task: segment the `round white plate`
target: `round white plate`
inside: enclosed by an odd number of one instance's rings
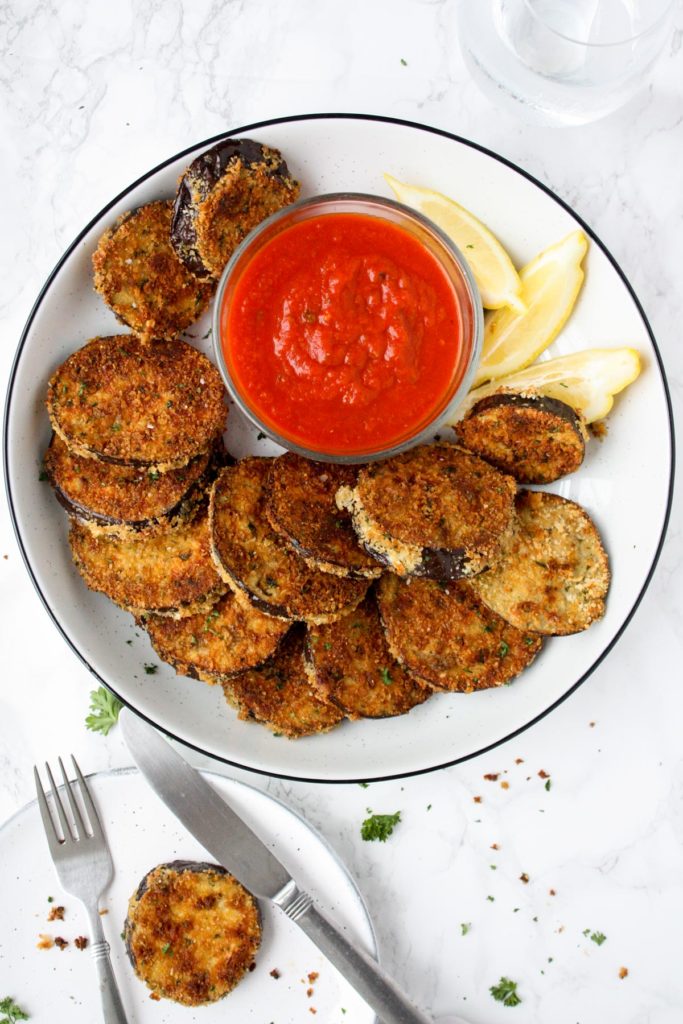
[[[90,776],[89,783],[112,853],[116,875],[99,906],[107,911],[102,920],[123,1002],[130,1021],[139,1024],[218,1024],[227,1020],[248,1024],[268,1024],[277,1008],[277,1024],[297,1024],[310,1018],[318,1024],[373,1024],[376,1016],[292,921],[262,900],[263,936],[255,967],[223,1001],[196,1009],[150,999],[150,991],[133,973],[121,937],[128,901],[145,873],[158,863],[177,859],[212,861],[152,791],[135,768]],[[72,940],[87,932],[87,918],[78,901],[60,889],[50,857],[36,801],[15,814],[0,830],[0,902],[3,926],[0,932],[0,994],[12,996],[34,1024],[68,1020],[70,1024],[92,1024],[101,1018],[97,981],[89,950],[76,950]],[[346,869],[320,835],[282,803],[246,785],[206,772],[207,779],[268,845],[352,941],[375,957],[377,953],[374,933],[363,900]],[[70,945],[65,950],[36,948],[40,933],[66,938]],[[64,905],[64,921],[47,922],[50,906]],[[320,976],[311,983],[307,976],[315,971]],[[269,974],[275,968],[281,975],[276,979]]]
[[[290,742],[252,724],[241,722],[225,707],[220,689],[177,677],[169,667],[160,665],[154,677],[145,674],[143,664],[158,661],[144,635],[106,598],[88,591],[73,568],[66,539],[67,519],[46,485],[39,482],[40,459],[51,434],[44,406],[45,385],[52,371],[89,337],[123,330],[92,288],[91,255],[102,232],[121,212],[156,198],[172,196],[181,170],[214,140],[207,140],[154,169],[111,202],[69,247],[40,294],[21,340],[8,393],[5,445],[9,499],[22,553],[42,600],[67,641],[95,675],[144,717],[201,751],[246,768],[296,778],[331,781],[379,778],[420,772],[474,756],[535,722],[589,675],[619,637],[647,587],[662,544],[669,511],[673,469],[673,430],[667,389],[660,358],[644,314],[625,277],[602,244],[564,203],[524,172],[491,153],[461,139],[417,125],[380,118],[316,115],[251,125],[230,134],[245,135],[281,148],[305,195],[342,189],[387,194],[382,172],[450,194],[484,220],[500,238],[518,267],[580,225],[591,236],[584,287],[570,320],[547,355],[555,355],[589,347],[634,346],[643,356],[641,378],[616,400],[605,441],[591,442],[584,466],[552,489],[583,504],[598,524],[610,556],[613,574],[606,615],[585,633],[548,642],[532,667],[510,686],[469,695],[438,695],[400,719],[346,723],[329,734]],[[233,408],[225,441],[234,455],[276,453]],[[208,316],[190,332],[196,344],[208,351]]]

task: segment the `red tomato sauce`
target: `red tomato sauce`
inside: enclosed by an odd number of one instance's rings
[[[364,454],[382,450],[415,435],[444,409],[458,382],[453,379],[462,335],[460,313],[454,289],[434,255],[414,236],[387,221],[360,214],[327,214],[288,227],[257,251],[237,280],[231,302],[222,306],[220,324],[224,357],[235,386],[255,415],[276,433],[302,447],[326,454]]]

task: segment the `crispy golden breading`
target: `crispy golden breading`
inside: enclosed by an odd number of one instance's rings
[[[548,635],[566,635],[581,631],[603,615],[610,578],[608,558],[595,525],[581,506],[559,496],[545,492],[521,491],[516,502],[516,521],[512,532],[506,540],[500,559],[490,570],[473,581],[474,590],[488,606],[518,628]]]
[[[293,739],[328,731],[342,721],[344,715],[338,707],[322,699],[317,691],[308,681],[304,657],[303,627],[297,626],[292,629],[281,643],[276,654],[263,665],[224,682],[223,689],[227,702],[237,709],[241,719],[258,721],[277,734]]]
[[[326,699],[337,705],[351,719],[364,718],[381,718],[404,714],[427,699],[429,691],[418,683],[394,658],[388,649],[381,625],[374,595],[371,594],[353,611],[331,624],[308,628],[306,643],[306,658],[312,683]]]
[[[515,486],[513,478],[502,474],[479,458],[452,444],[436,443],[417,447],[401,455],[361,468],[355,488],[341,487],[337,493],[337,505],[351,512],[354,528],[368,551],[399,575],[422,576],[439,579],[454,579],[472,576],[486,568],[498,556],[502,539],[509,530],[513,517]]]
[[[149,467],[163,471],[184,466],[193,458],[209,449],[224,429],[227,412],[221,375],[207,357],[185,342],[160,342],[153,346],[145,345],[135,334],[94,338],[74,353],[55,371],[48,385],[47,407],[53,428],[73,453],[117,464]]]
[[[568,404],[537,394],[517,394],[501,392],[482,399],[476,403],[463,420],[455,425],[456,434],[463,446],[522,483],[549,483],[579,468],[584,458],[587,433],[581,417]]]
[[[171,244],[170,235],[173,201],[156,201],[124,214],[103,234],[93,255],[94,286],[119,320],[145,339],[173,339],[202,315],[212,295],[212,286],[197,279],[179,259]]]
[[[180,180],[173,213],[171,240],[177,254],[191,272],[202,278],[218,279],[233,252],[249,231],[268,216],[298,198],[300,186],[291,176],[279,151],[248,139],[225,139],[195,159]]]
[[[148,633],[153,646],[160,658],[174,667],[179,674],[213,683],[218,683],[249,668],[255,667],[272,655],[289,627],[289,623],[283,622],[262,613],[252,606],[246,607],[229,591],[204,613],[175,620],[166,616],[148,615],[138,622]]]
[[[403,581],[393,574],[386,574],[379,583],[378,598],[380,614],[389,648],[402,664],[431,687],[440,690],[470,692],[500,685],[514,678],[534,659],[542,644],[541,637],[520,631],[489,610],[479,599],[468,581],[452,581],[447,583],[418,579]]]
[[[382,568],[360,545],[352,526],[349,513],[338,509],[335,502],[336,491],[341,486],[354,486],[358,470],[354,467],[312,461],[289,452],[272,461],[267,484],[266,514],[274,530],[286,539],[307,562],[321,571],[354,578],[371,578],[381,576]]]
[[[121,537],[155,533],[176,525],[192,517],[206,494],[216,469],[208,452],[198,456],[184,467],[163,473],[139,467],[119,466],[97,460],[73,455],[58,435],[54,434],[44,459],[45,470],[58,499],[67,512],[95,533]]]
[[[69,539],[75,565],[89,588],[104,593],[123,608],[137,614],[147,611],[178,617],[197,613],[205,606],[213,603],[228,589],[215,569],[210,553],[208,519],[205,510],[188,523],[148,537],[122,539],[96,536],[77,522],[72,523]]]
[[[316,622],[330,621],[359,604],[366,592],[369,581],[346,579],[313,570],[272,529],[265,515],[265,486],[271,460],[260,458],[247,458],[222,471],[212,488],[210,506],[212,556],[223,579],[238,593],[245,595],[259,609],[278,618]]]
[[[215,1002],[231,991],[251,967],[261,942],[261,916],[256,900],[223,866],[179,860],[159,865],[147,873],[130,899],[123,935],[128,955],[136,974],[151,990],[154,998],[167,998],[187,1006],[197,1006]]]

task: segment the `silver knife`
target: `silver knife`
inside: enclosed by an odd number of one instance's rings
[[[140,770],[157,794],[186,828],[217,861],[228,870],[255,896],[270,900],[300,927],[376,1013],[384,1024],[433,1024],[432,1020],[417,1009],[372,958],[351,944],[338,928],[317,909],[311,896],[301,889],[285,868],[261,840],[198,772],[187,763],[154,729],[127,709],[123,709],[119,718],[127,745]]]

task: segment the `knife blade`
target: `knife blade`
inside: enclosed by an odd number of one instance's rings
[[[311,896],[300,887],[273,853],[207,781],[176,752],[153,727],[125,707],[119,718],[125,740],[136,764],[152,788],[184,826],[219,863],[228,870],[255,896],[270,900],[301,928],[386,1024],[433,1024],[432,1020],[416,1008],[372,958],[351,944],[341,931],[317,909]]]

